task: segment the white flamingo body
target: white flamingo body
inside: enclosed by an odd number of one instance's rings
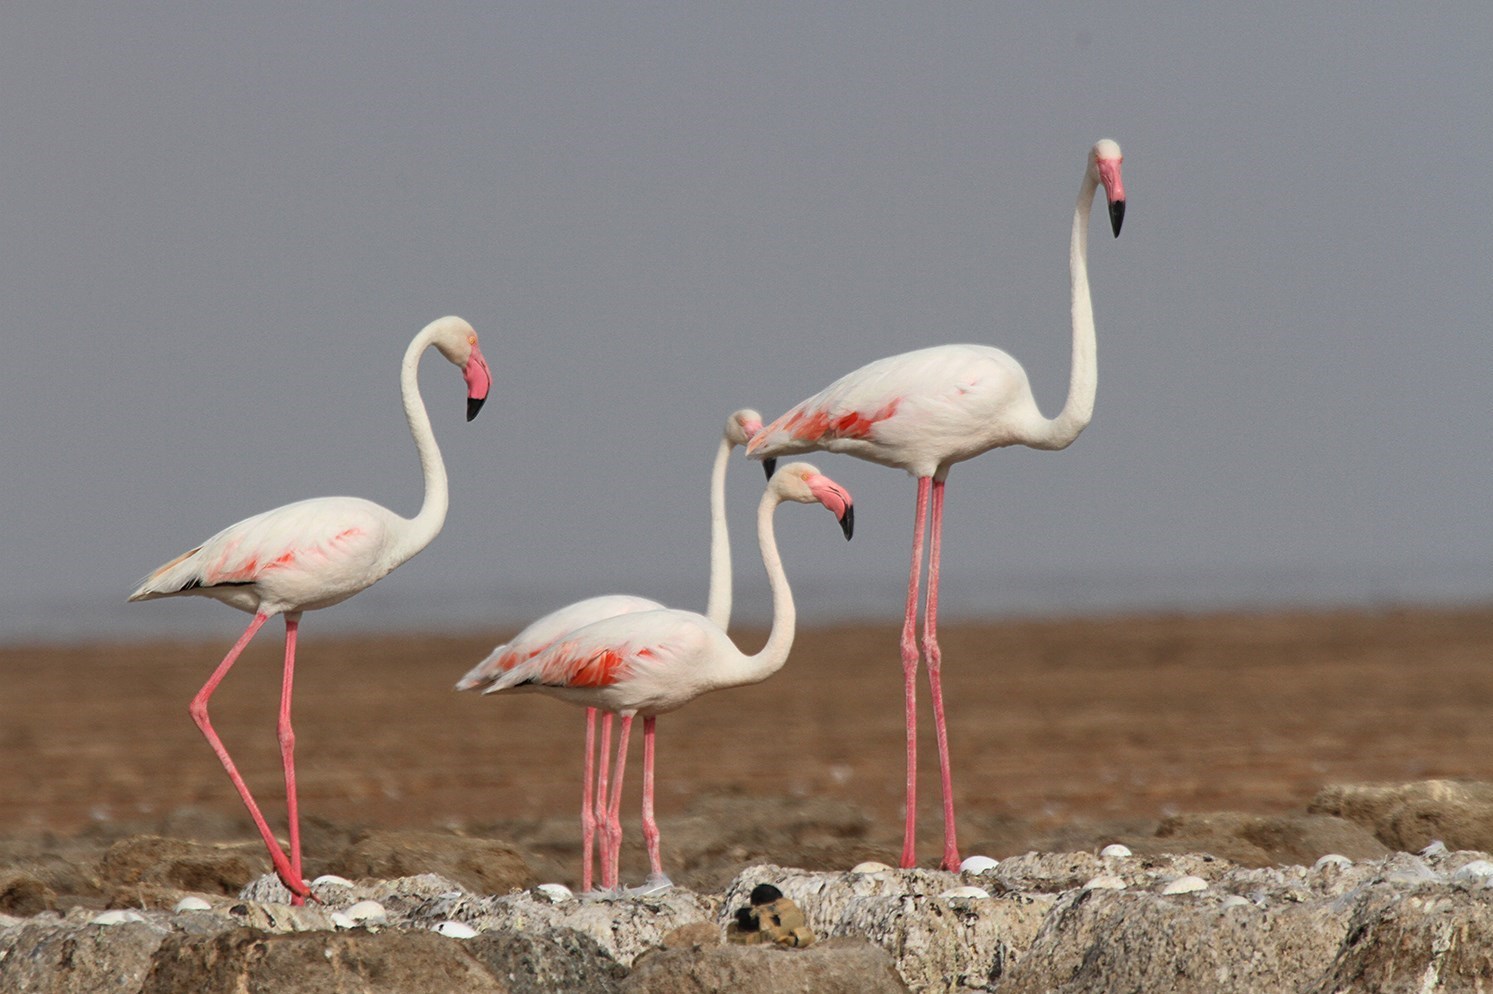
[[[1106,138],[1091,148],[1074,212],[1070,244],[1072,363],[1068,396],[1061,411],[1050,420],[1040,413],[1023,368],[1003,350],[983,345],[940,345],[878,360],[849,373],[767,425],[748,446],[748,454],[758,459],[821,450],[844,453],[909,472],[918,479],[915,533],[901,641],[907,733],[907,805],[902,866],[915,864],[916,772],[915,678],[918,662],[916,626],[925,530],[929,535],[928,583],[924,607],[923,651],[927,661],[942,779],[945,824],[944,869],[959,868],[936,627],[944,486],[951,466],[990,450],[1017,444],[1044,450],[1060,450],[1071,444],[1092,418],[1097,382],[1096,339],[1087,265],[1088,225],[1096,191],[1104,187],[1114,234],[1118,236],[1125,209],[1120,146]]]
[[[245,612],[272,614],[314,610],[334,605],[367,588],[404,561],[400,540],[408,521],[374,502],[354,497],[326,497],[299,501],[247,518],[221,531],[190,552],[157,570],[131,596],[131,601],[182,595],[208,596]]]
[[[850,494],[806,463],[796,463],[776,469],[758,508],[759,547],[773,594],[773,623],[766,643],[755,655],[742,654],[716,620],[697,613],[664,608],[614,616],[571,631],[543,651],[508,670],[493,681],[483,693],[541,692],[577,705],[598,709],[622,718],[611,799],[604,826],[608,844],[603,857],[603,886],[615,887],[621,842],[620,797],[630,724],[635,715],[644,717],[643,823],[653,880],[666,880],[662,873],[657,826],[653,816],[653,764],[654,720],[707,692],[764,681],[786,663],[794,636],[796,613],[773,533],[772,513],[781,502],[822,503],[838,517],[848,539],[854,526]]]
[[[412,339],[401,365],[401,394],[426,481],[421,511],[407,519],[375,503],[356,497],[329,497],[299,501],[242,520],[152,572],[130,596],[131,601],[181,595],[210,597],[255,617],[192,701],[189,711],[223,765],[260,832],[276,871],[299,905],[309,892],[301,876],[300,836],[293,755],[294,733],[290,717],[296,640],[301,613],[334,605],[366,588],[427,546],[443,526],[449,500],[447,475],[418,386],[417,365],[426,348],[433,347],[462,369],[468,388],[467,420],[476,416],[491,389],[491,374],[471,326],[461,318],[447,316],[429,324]],[[278,731],[285,777],[290,839],[288,855],[280,846],[208,717],[210,697],[260,627],[276,614],[284,615],[286,628],[284,673]]]
[[[508,642],[498,646],[458,681],[455,688],[459,691],[471,690],[489,684],[506,672],[535,656],[575,629],[612,617],[662,608],[663,604],[650,599],[622,594],[613,594],[584,599],[551,612],[526,626]]]
[[[821,450],[846,454],[922,476],[945,476],[950,466],[994,448],[1043,440],[1046,420],[1035,403],[1025,371],[1017,361],[1001,349],[976,343],[934,346],[874,361],[843,377],[800,403],[762,430],[750,451],[783,456]]]
[[[698,612],[661,608],[613,616],[568,632],[545,651],[507,671],[487,688],[486,694],[505,690],[543,692],[569,703],[628,716],[654,717],[677,709],[707,691],[743,684],[742,656],[723,629]],[[761,682],[769,673],[744,682]]]

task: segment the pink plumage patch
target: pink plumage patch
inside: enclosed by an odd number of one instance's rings
[[[803,441],[819,441],[825,438],[866,439],[876,424],[894,415],[900,403],[900,399],[895,399],[878,410],[870,413],[853,411],[834,417],[822,409],[798,411],[788,417],[783,426],[784,430],[795,439]]]
[[[585,688],[597,688],[615,685],[626,674],[625,657],[615,649],[599,649],[588,655],[562,655],[547,666],[540,682],[551,685]]]

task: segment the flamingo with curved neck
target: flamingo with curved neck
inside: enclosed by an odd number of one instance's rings
[[[504,672],[483,693],[514,691],[542,692],[577,705],[599,709],[621,717],[613,781],[601,828],[605,835],[602,863],[602,887],[612,889],[618,885],[621,840],[620,801],[631,722],[639,714],[644,720],[643,831],[650,862],[648,890],[669,885],[662,868],[659,831],[654,816],[653,756],[656,718],[710,691],[758,683],[777,672],[786,663],[795,633],[795,607],[774,535],[773,512],[784,501],[822,504],[834,513],[847,539],[853,534],[853,504],[848,492],[805,462],[781,466],[772,477],[759,505],[757,519],[760,552],[772,592],[773,620],[768,639],[756,654],[741,653],[720,625],[698,613],[665,609],[618,615],[572,631],[542,652]]]
[[[302,612],[335,605],[368,587],[427,546],[441,530],[449,505],[448,477],[418,385],[416,368],[425,349],[433,347],[462,370],[468,389],[467,421],[475,418],[491,388],[491,374],[470,323],[454,315],[435,320],[415,335],[404,355],[400,379],[404,410],[419,455],[425,486],[421,509],[408,519],[370,501],[353,497],[325,497],[297,502],[242,520],[152,572],[129,597],[130,602],[182,595],[207,596],[253,615],[253,620],[190,704],[189,712],[223,765],[259,830],[276,872],[299,905],[310,893],[301,875],[301,855],[291,705],[297,631]],[[276,614],[284,615],[286,629],[283,682],[278,727],[289,819],[289,851],[282,849],[210,721],[207,702],[263,623]]]
[[[665,607],[657,601],[623,593],[588,598],[555,610],[532,622],[506,643],[499,645],[457,682],[456,691],[479,689],[516,665],[540,653],[570,631],[610,617]],[[726,421],[711,471],[709,492],[711,523],[709,589],[706,616],[723,630],[728,629],[732,605],[732,568],[725,500],[725,483],[730,453],[738,446],[743,446],[763,427],[760,413],[746,408],[733,412]],[[612,728],[612,713],[602,715],[599,748],[597,740],[597,709],[588,707],[586,714],[582,810],[582,890],[592,889],[594,870],[594,844],[598,826],[598,807],[604,809]],[[766,466],[770,478],[773,467]]]
[[[774,420],[749,443],[747,451],[752,458],[778,457],[818,450],[844,453],[909,472],[918,482],[912,557],[901,639],[907,736],[906,813],[902,867],[914,866],[916,807],[916,674],[919,660],[916,626],[924,536],[929,533],[928,580],[924,610],[923,653],[926,659],[937,734],[945,826],[943,867],[956,870],[959,863],[936,624],[945,480],[953,465],[995,448],[1016,445],[1060,451],[1072,443],[1092,418],[1097,383],[1096,340],[1087,264],[1087,232],[1095,193],[1104,187],[1114,236],[1119,236],[1126,201],[1121,176],[1122,152],[1116,143],[1105,138],[1089,151],[1073,219],[1070,246],[1072,364],[1068,397],[1056,418],[1043,417],[1022,366],[1004,351],[987,345],[940,345],[882,359],[851,372]]]

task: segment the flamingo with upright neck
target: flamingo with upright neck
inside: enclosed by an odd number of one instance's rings
[[[878,360],[848,374],[802,402],[765,427],[747,446],[753,458],[779,457],[817,450],[840,452],[906,471],[918,479],[912,556],[901,641],[907,736],[905,836],[901,862],[907,868],[915,863],[917,618],[921,567],[931,496],[931,527],[923,641],[937,734],[945,825],[943,867],[956,870],[959,862],[936,623],[945,479],[953,465],[998,447],[1017,445],[1057,451],[1070,445],[1091,420],[1097,384],[1096,340],[1087,266],[1087,235],[1093,199],[1100,185],[1105,190],[1113,233],[1119,235],[1125,207],[1120,146],[1108,139],[1097,142],[1089,152],[1073,218],[1070,248],[1072,364],[1068,397],[1058,416],[1048,419],[1039,411],[1023,367],[1005,351],[986,345],[941,345]]]
[[[479,689],[516,665],[540,653],[569,632],[609,617],[663,608],[659,601],[625,594],[612,594],[585,599],[555,610],[532,622],[506,643],[498,646],[456,683],[456,691]],[[706,618],[723,630],[728,630],[732,604],[732,567],[725,501],[725,480],[731,451],[745,444],[763,427],[760,413],[746,408],[733,412],[726,421],[710,475],[711,552]],[[583,850],[581,880],[583,891],[592,889],[594,870],[594,844],[598,823],[598,805],[604,808],[613,717],[609,711],[602,716],[599,748],[597,741],[597,708],[586,709],[585,751],[581,821]],[[772,469],[770,461],[765,465],[770,478]]]
[[[780,466],[770,479],[758,509],[757,521],[760,552],[772,592],[773,622],[765,645],[752,656],[739,651],[721,626],[703,614],[661,608],[607,618],[568,633],[544,651],[502,673],[483,693],[536,690],[575,704],[621,716],[611,796],[601,819],[605,838],[602,859],[602,887],[613,890],[618,886],[621,838],[620,803],[630,727],[635,715],[644,718],[643,832],[650,863],[649,889],[669,885],[662,866],[659,830],[654,815],[653,765],[656,716],[675,710],[706,692],[761,682],[777,672],[787,660],[795,634],[795,606],[775,540],[772,515],[781,502],[821,503],[835,514],[847,539],[853,534],[853,504],[848,492],[805,462]]]
[[[188,711],[219,758],[259,830],[276,872],[299,905],[310,893],[301,875],[301,853],[291,708],[297,630],[302,612],[335,605],[368,587],[427,546],[442,529],[449,505],[448,478],[416,380],[418,364],[425,349],[433,347],[462,370],[468,389],[467,421],[475,418],[491,388],[491,374],[470,323],[450,315],[430,323],[412,339],[401,365],[401,390],[406,417],[417,448],[425,483],[423,504],[414,518],[405,518],[373,502],[351,496],[302,500],[237,522],[151,573],[129,597],[130,602],[180,595],[207,596],[253,615],[253,620],[192,701]],[[263,623],[278,613],[284,616],[286,626],[283,683],[278,728],[288,807],[289,853],[283,850],[209,719],[207,702]]]

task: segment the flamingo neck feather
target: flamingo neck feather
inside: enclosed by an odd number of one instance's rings
[[[1064,406],[1055,418],[1045,421],[1030,444],[1033,448],[1056,450],[1065,448],[1075,440],[1092,418],[1097,386],[1097,360],[1096,335],[1087,265],[1088,231],[1092,207],[1099,181],[1096,170],[1092,166],[1086,171],[1075,208],[1070,245],[1070,282],[1073,343],[1069,391]]]
[[[404,562],[428,545],[441,530],[448,510],[449,502],[448,478],[441,455],[418,384],[418,370],[421,357],[432,341],[433,333],[427,328],[412,340],[404,356],[401,368],[401,392],[406,418],[416,445],[424,480],[424,498],[419,512],[411,519],[405,519],[407,527],[393,553],[394,565]]]
[[[763,564],[767,572],[772,595],[773,615],[772,625],[766,642],[756,655],[740,657],[738,670],[731,685],[742,685],[761,682],[777,672],[786,662],[795,636],[796,616],[792,595],[775,539],[774,512],[783,499],[770,488],[764,495],[758,510],[758,538]]]
[[[722,438],[711,474],[710,493],[711,526],[710,577],[706,617],[723,631],[728,630],[732,607],[732,564],[725,505],[725,480],[729,456],[734,446],[730,439]]]

